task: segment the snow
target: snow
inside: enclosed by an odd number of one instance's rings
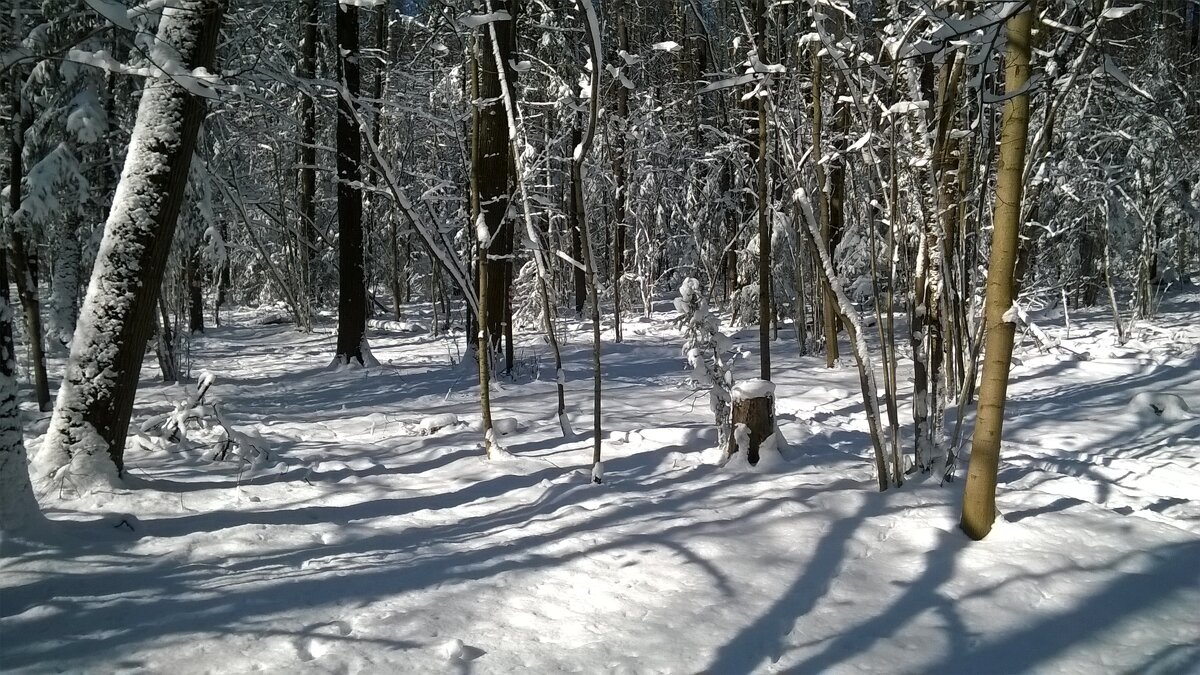
[[[311,335],[259,322],[243,309],[192,343],[196,367],[216,376],[211,388],[229,425],[270,444],[272,467],[239,474],[238,461],[204,462],[192,453],[127,450],[127,478],[88,495],[41,494],[50,524],[5,540],[0,567],[0,659],[6,672],[315,672],[1010,673],[1194,672],[1200,664],[1200,574],[1200,418],[1190,411],[1200,400],[1200,292],[1166,297],[1160,318],[1135,326],[1126,344],[1116,344],[1106,309],[1072,311],[1072,332],[1030,309],[1031,319],[1085,360],[1025,340],[1017,347],[1000,468],[997,526],[983,542],[971,543],[957,528],[962,485],[915,473],[899,488],[877,493],[856,372],[775,343],[777,435],[766,440],[758,467],[715,466],[713,416],[679,392],[679,333],[669,299],[622,344],[607,344],[603,484],[592,484],[591,437],[560,438],[554,381],[498,381],[492,395],[497,418],[521,420],[527,428],[505,437],[504,461],[485,460],[478,430],[478,390],[450,360],[447,338],[372,330],[370,344],[381,361],[405,366],[339,373],[321,370],[334,346],[328,323]],[[134,422],[173,411],[180,388],[157,383],[146,367]],[[591,360],[587,328],[564,326],[564,370],[586,369]],[[590,380],[567,381],[571,421],[590,430]],[[460,422],[420,436],[420,421],[447,414]],[[734,334],[736,346],[754,349],[756,330]],[[45,422],[26,427],[28,446],[40,443]],[[427,306],[403,308],[414,321],[429,323]],[[538,335],[525,334],[519,347],[545,351]]]
[[[733,386],[731,393],[733,402],[744,401],[758,398],[771,397],[775,396],[775,384],[769,381],[758,379],[748,379],[740,381]]]
[[[500,21],[509,21],[512,17],[510,13],[503,10],[491,12],[484,14],[478,14],[465,16],[459,21],[470,28],[474,28]]]
[[[458,416],[453,413],[442,413],[423,418],[418,426],[422,433],[426,435],[432,434],[444,428],[452,427],[458,424],[459,420]]]

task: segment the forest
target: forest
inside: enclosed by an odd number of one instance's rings
[[[1200,1],[1190,0],[11,0],[0,15],[0,175],[0,670],[15,672],[637,672],[1188,673],[1200,666],[1200,433],[1200,283]]]

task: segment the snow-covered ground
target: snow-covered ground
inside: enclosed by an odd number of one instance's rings
[[[1200,418],[1168,394],[1200,409],[1200,295],[1193,290],[1168,299],[1159,318],[1137,328],[1133,340],[1119,347],[1102,311],[1073,317],[1069,338],[1060,315],[1033,315],[1066,348],[1042,353],[1027,340],[1014,367],[1000,478],[1001,520],[984,542],[970,543],[957,527],[962,485],[916,475],[901,489],[876,493],[855,368],[824,369],[822,357],[799,358],[789,332],[774,348],[780,429],[792,445],[787,458],[755,470],[714,467],[706,450],[716,442],[706,401],[680,387],[684,363],[667,312],[625,327],[626,343],[605,345],[605,483],[590,483],[590,331],[579,325],[567,334],[568,401],[579,439],[563,441],[554,418],[553,369],[543,343],[531,337],[518,351],[517,381],[501,381],[492,397],[511,459],[483,459],[475,378],[450,342],[418,332],[371,331],[377,370],[329,372],[334,336],[254,324],[248,314],[194,342],[194,371],[212,371],[222,418],[238,432],[262,437],[268,460],[259,468],[206,460],[207,446],[187,451],[142,441],[127,452],[127,489],[71,499],[46,494],[43,509],[56,523],[33,541],[7,540],[0,565],[0,668],[6,672],[727,673],[771,672],[982,673],[986,672],[1187,673],[1200,672]],[[170,411],[186,390],[150,382],[157,369],[148,361],[134,421]],[[734,369],[743,378],[755,375],[756,356]],[[751,350],[754,338],[747,330],[737,340]]]

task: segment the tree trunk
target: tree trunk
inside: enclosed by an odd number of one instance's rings
[[[13,78],[10,149],[9,177],[9,216],[8,221],[13,270],[23,315],[36,400],[41,411],[49,411],[51,403],[45,361],[43,328],[36,271],[36,251],[29,251],[25,234],[14,221],[23,201],[22,193],[24,136],[30,125],[29,117],[21,113],[20,77],[14,71]]]
[[[185,282],[188,288],[189,304],[189,330],[192,334],[199,333],[204,333],[203,290],[204,275],[202,271],[202,259],[197,251],[191,257],[185,268]]]
[[[511,257],[514,240],[512,223],[508,222],[509,195],[513,166],[509,148],[506,116],[502,102],[502,91],[500,77],[492,49],[498,49],[505,64],[510,63],[512,48],[512,20],[501,22],[496,28],[497,40],[494,48],[488,26],[481,27],[475,60],[479,103],[477,134],[478,150],[475,167],[475,179],[478,183],[480,209],[488,232],[485,248],[488,256],[486,294],[480,296],[480,305],[487,304],[487,320],[485,325],[490,350],[499,350],[504,336],[509,303],[511,276]],[[510,12],[514,9],[510,0],[500,0],[487,5],[489,12]],[[515,81],[515,71],[506,67],[505,76],[510,83]],[[507,362],[504,371],[511,370],[512,363]]]
[[[24,317],[25,335],[28,346],[36,400],[40,411],[50,411],[51,403],[45,359],[45,342],[43,332],[38,287],[34,271],[34,263],[27,248],[25,238],[20,232],[10,231],[13,270]],[[13,192],[13,201],[19,204],[20,194],[18,189]],[[15,176],[20,170],[20,164],[14,164],[11,169]],[[14,205],[13,212],[20,207]]]
[[[144,87],[122,177],[116,192],[80,317],[67,368],[47,436],[37,457],[38,475],[45,475],[78,458],[89,466],[81,468],[99,478],[109,471],[98,458],[106,451],[119,476],[122,471],[125,442],[146,343],[152,330],[155,305],[185,189],[197,133],[206,111],[205,100],[192,94],[174,80],[164,77]],[[220,23],[225,4],[223,0],[181,0],[163,9],[156,38],[178,50],[182,67],[190,70],[201,67],[212,70]]]
[[[760,449],[764,441],[774,433],[774,386],[765,380],[743,380],[734,387],[731,417],[731,430],[727,455],[731,456],[741,450],[743,445],[747,455],[747,460],[750,465],[756,465],[760,458]],[[738,392],[752,390],[757,394],[762,390],[769,391],[766,395],[742,396]]]
[[[758,277],[760,378],[769,381],[771,377],[771,340],[770,329],[772,312],[772,265],[770,208],[768,191],[769,175],[768,149],[769,137],[766,95],[761,95],[757,101],[757,119],[758,125],[756,163],[757,175]],[[766,0],[757,0],[755,7],[755,18],[756,48],[759,60],[764,63],[768,62],[766,27]],[[764,73],[762,86],[765,93],[769,91],[770,74]]]
[[[358,7],[339,4],[336,21],[339,74],[339,84],[345,88],[338,100],[337,135],[337,196],[339,243],[339,289],[337,345],[335,359],[341,364],[348,364],[353,360],[364,366],[365,326],[368,312],[363,262],[363,245],[360,122],[352,107],[359,94],[360,78],[358,35]]]
[[[490,395],[490,372],[491,340],[489,336],[489,304],[487,300],[489,289],[488,251],[491,235],[484,211],[481,175],[487,165],[484,161],[484,139],[482,135],[483,113],[479,105],[471,105],[471,165],[469,198],[477,258],[476,263],[476,289],[478,301],[478,312],[474,326],[476,330],[476,355],[480,392],[481,416],[485,455],[491,458],[495,451],[495,440],[493,434]],[[470,99],[478,102],[481,91],[480,60],[488,56],[481,53],[481,35],[477,35],[471,53]]]
[[[29,476],[28,461],[24,444],[17,393],[10,299],[7,250],[0,247],[0,532],[8,533],[28,525],[40,517],[39,508],[35,498]]]
[[[622,342],[621,303],[621,280],[625,271],[625,252],[627,247],[628,191],[626,170],[627,164],[627,133],[629,109],[628,103],[629,91],[618,78],[614,85],[616,100],[616,118],[613,131],[613,162],[615,193],[615,230],[612,254],[614,314],[613,319],[615,342]],[[627,53],[629,48],[625,0],[618,0],[616,14],[618,50]],[[614,62],[625,68],[623,60],[616,58]]]
[[[1023,177],[1029,117],[1029,95],[1026,91],[1011,98],[1004,104],[993,223],[994,229],[987,281],[985,319],[985,352],[977,409],[977,417],[964,496],[961,526],[970,538],[978,540],[987,535],[995,519],[995,495],[1007,385],[1016,325],[1003,317],[1011,309],[1014,292],[1014,269],[1017,253],[1023,190]],[[1021,92],[1030,78],[1030,43],[1033,8],[1032,3],[1007,21],[1008,46],[1006,56],[1005,92]]]
[[[55,235],[55,250],[52,262],[52,285],[47,322],[47,343],[69,348],[73,335],[78,313],[81,259],[81,250],[79,234],[79,221],[65,218]]]
[[[298,244],[301,282],[302,287],[297,293],[303,306],[299,309],[305,322],[311,322],[311,308],[314,296],[313,253],[316,240],[316,149],[317,141],[315,97],[301,89],[298,99],[301,139],[300,143],[299,192],[298,199],[300,223]],[[319,16],[317,0],[301,0],[299,17],[301,42],[301,55],[297,65],[297,77],[306,81],[305,85],[311,87],[316,74],[318,31]],[[311,326],[304,325],[305,330]]]
[[[576,0],[584,15],[587,31],[591,38],[588,42],[589,55],[592,63],[589,84],[590,95],[587,122],[578,145],[574,148],[572,169],[575,179],[576,201],[581,227],[582,247],[591,305],[593,348],[592,352],[594,397],[593,402],[593,444],[592,481],[600,484],[603,480],[603,465],[601,459],[602,439],[602,391],[600,319],[595,257],[592,234],[586,211],[583,207],[583,180],[585,163],[593,142],[599,113],[600,75],[603,70],[601,46],[598,39],[599,23],[592,0]]]
[[[571,258],[578,263],[582,258],[581,215],[584,206],[581,179],[575,163],[572,163],[570,170],[570,185],[568,189],[568,225],[571,235]],[[585,271],[581,265],[571,264],[574,293],[574,305],[577,317],[582,318],[584,311],[587,294]],[[571,147],[576,147],[581,143],[582,131],[577,124],[572,130],[571,139]]]
[[[837,338],[837,321],[836,300],[827,278],[821,275],[822,303],[821,312],[825,344],[826,364],[828,368],[833,368],[839,357]],[[822,84],[823,65],[820,58],[820,46],[814,43],[812,59],[812,146],[815,157],[819,160],[822,155],[822,125],[823,121]],[[825,171],[824,165],[819,161],[814,163],[817,187],[817,214],[820,226],[821,241],[829,243],[829,253],[832,261],[832,248],[833,234],[830,222],[830,200],[826,190]]]
[[[159,362],[163,383],[173,383],[178,382],[180,378],[177,358],[175,350],[175,338],[169,313],[161,290],[158,299],[158,337],[155,348],[157,358]]]

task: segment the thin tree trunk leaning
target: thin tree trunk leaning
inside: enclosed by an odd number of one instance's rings
[[[599,32],[599,23],[592,0],[577,0],[586,22],[586,28],[590,37],[588,47],[592,65],[590,76],[589,115],[581,140],[574,150],[573,161],[573,174],[578,180],[576,187],[576,206],[582,231],[582,244],[588,288],[591,300],[591,315],[593,327],[593,360],[594,382],[593,423],[593,455],[592,480],[596,483],[603,482],[603,465],[601,461],[602,405],[602,391],[600,325],[600,317],[595,270],[595,260],[592,233],[583,203],[583,182],[585,162],[591,148],[597,123],[600,92],[600,74],[603,70]]]
[[[11,533],[41,519],[39,509],[31,485],[17,397],[16,366],[12,327],[12,312],[9,295],[8,257],[6,249],[0,247],[0,533]]]
[[[882,430],[880,424],[880,408],[874,368],[865,341],[865,337],[853,305],[837,280],[830,256],[806,192],[803,187],[798,187],[793,194],[794,205],[802,212],[819,259],[819,266],[835,295],[840,317],[847,331],[851,346],[856,358],[860,382],[875,458],[875,463],[880,491],[885,491],[893,482],[897,487],[903,484],[903,469],[898,451],[892,453],[891,477],[889,481],[889,469],[885,454]],[[785,143],[783,147],[790,147]]]
[[[978,540],[986,536],[994,523],[996,486],[1007,385],[1016,324],[1008,318],[1015,292],[1013,281],[1017,253],[1024,182],[1022,178],[1025,163],[1029,114],[1029,94],[1023,91],[1030,77],[1030,43],[1033,9],[1032,2],[1018,14],[1008,19],[1005,85],[1006,92],[1023,92],[1006,101],[1003,110],[999,161],[993,222],[994,226],[987,284],[984,329],[984,360],[978,401],[976,422],[964,496],[961,526],[971,539]]]
[[[146,344],[151,332],[157,296],[183,198],[197,133],[206,111],[205,99],[190,93],[176,78],[163,76],[144,87],[121,178],[104,233],[47,436],[36,458],[35,478],[69,479],[71,488],[84,489],[87,483],[112,483],[122,474],[125,443]],[[203,67],[211,71],[225,0],[180,0],[163,9],[156,39],[178,51],[184,72]]]
[[[335,363],[348,365],[353,361],[366,366],[365,327],[368,313],[363,263],[362,193],[361,182],[361,120],[353,109],[359,91],[360,79],[358,36],[358,7],[339,4],[336,21],[340,86],[346,95],[338,97],[337,136],[337,184],[339,271],[338,327]]]

